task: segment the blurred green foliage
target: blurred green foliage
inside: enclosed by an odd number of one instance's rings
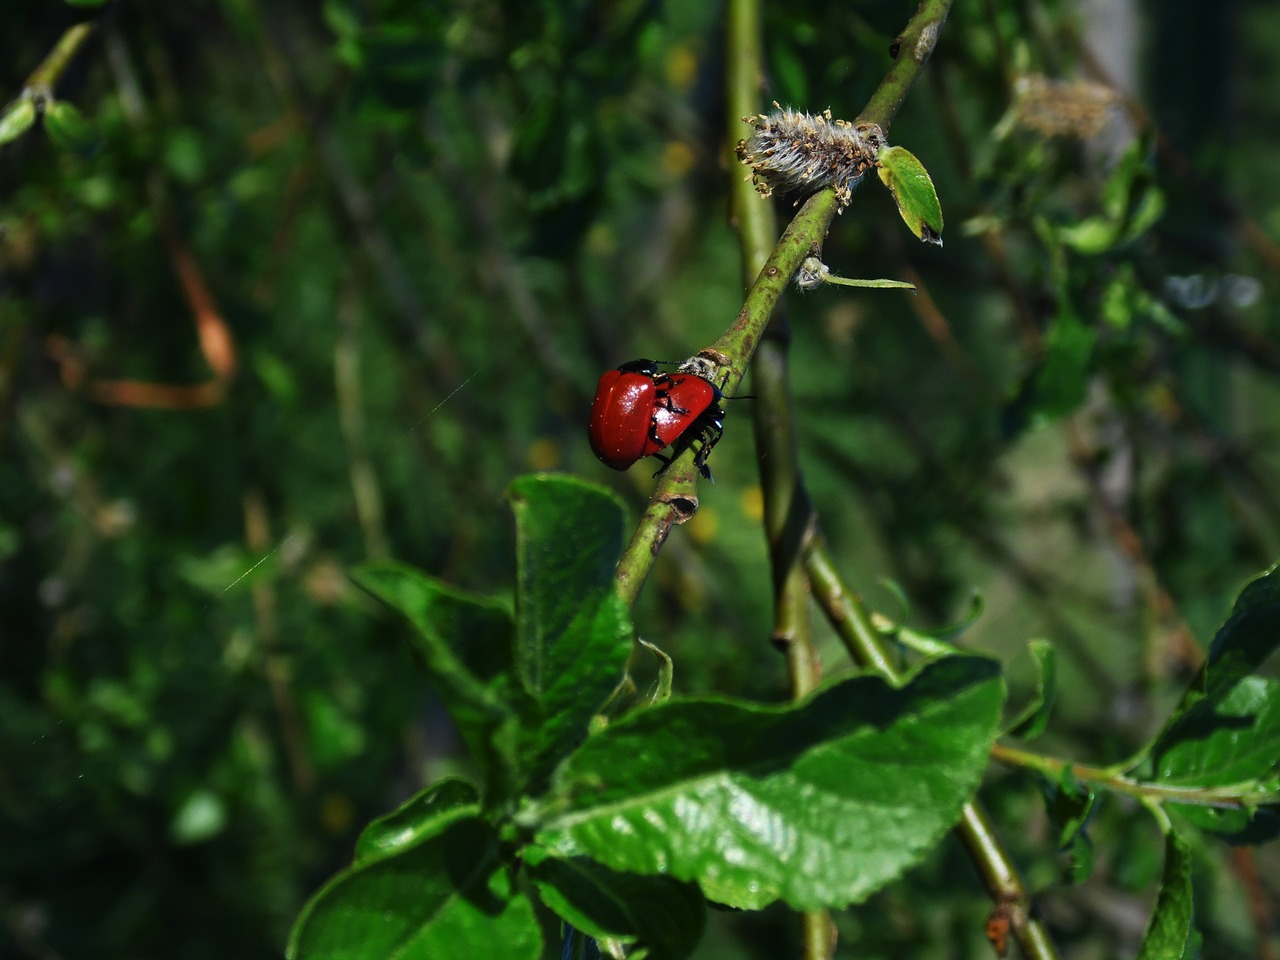
[[[557,468],[616,485],[640,508],[648,473],[608,477],[584,443],[585,413],[598,372],[637,356],[682,359],[731,323],[742,299],[736,242],[725,220],[725,178],[741,174],[723,137],[721,7],[707,4],[364,0],[110,4],[89,10],[27,0],[0,8],[0,102],[19,102],[25,80],[78,16],[98,16],[98,28],[56,85],[59,105],[0,146],[0,957],[277,957],[304,897],[349,856],[360,826],[458,765],[456,741],[396,625],[351,587],[343,571],[361,559],[393,556],[467,589],[506,595],[514,570],[503,490],[522,471]],[[838,275],[912,279],[922,295],[824,290],[789,302],[806,478],[847,575],[875,605],[894,609],[893,579],[923,627],[957,620],[976,587],[987,607],[965,642],[1000,656],[1031,697],[1030,637],[1057,645],[1058,707],[1044,739],[1058,752],[1105,763],[1123,758],[1167,711],[1197,657],[1186,638],[1209,639],[1245,578],[1280,558],[1280,317],[1277,313],[1277,11],[1259,2],[1211,11],[1200,56],[1169,60],[1180,4],[1149,10],[1159,48],[1143,65],[1155,126],[1138,117],[1132,149],[1115,154],[1073,128],[1098,112],[1086,88],[1019,86],[1019,77],[1086,77],[1073,4],[957,4],[923,80],[890,132],[928,166],[948,217],[944,250],[910,243],[884,190],[863,191],[833,229],[823,257]],[[768,579],[748,415],[734,407],[695,521],[672,537],[635,615],[641,632],[675,657],[678,689],[784,698],[783,664],[769,646]],[[768,11],[769,99],[851,119],[879,79],[909,6],[872,2]],[[1088,884],[1047,896],[1042,907],[1068,956],[1131,955],[1162,858],[1153,830],[1122,803],[1101,804],[1091,820],[1097,866]],[[838,916],[843,956],[899,956],[951,942],[955,956],[981,956],[985,902],[956,849],[951,848],[863,907]],[[237,346],[239,371],[215,406],[174,409],[100,401],[94,383],[127,381],[190,387],[210,380],[173,237],[186,247]],[[987,798],[1035,889],[1056,886],[1064,872],[1037,797],[1018,776],[994,773]],[[1255,939],[1239,865],[1208,845],[1192,854],[1212,868],[1197,905],[1209,956],[1247,956]],[[796,919],[775,911],[712,918],[699,958],[792,955]],[[1277,898],[1275,850],[1259,852],[1256,889]],[[1122,126],[1123,104],[1104,99],[1106,122]]]

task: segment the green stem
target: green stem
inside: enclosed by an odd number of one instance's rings
[[[807,546],[805,554],[806,569],[817,600],[833,624],[851,659],[856,663],[895,681],[901,678],[901,672],[892,654],[890,646],[875,627],[872,617],[859,595],[849,590],[841,579],[824,538],[818,535]]]
[[[1214,787],[1188,787],[1135,780],[1117,773],[1113,770],[1080,764],[1060,758],[1039,754],[996,743],[991,750],[992,758],[1008,766],[1033,769],[1052,781],[1059,780],[1065,771],[1077,780],[1090,786],[1151,801],[1172,802],[1228,809],[1245,809],[1277,802],[1275,794],[1242,794],[1238,786]]]
[[[724,393],[731,398],[736,393],[784,290],[805,257],[818,252],[839,206],[834,188],[828,188],[807,199],[757,273],[743,307],[732,325],[717,341],[699,353],[712,359],[725,374]],[[656,556],[673,525],[687,521],[697,509],[697,473],[692,449],[679,456],[663,473],[644,516],[619,564],[619,591],[628,602],[634,601]],[[859,118],[878,123],[885,132],[928,58],[949,11],[952,0],[924,0],[899,37],[895,63],[871,98]],[[731,123],[754,111],[758,103],[759,66],[759,30],[749,39],[747,27],[760,20],[750,4],[743,6],[731,5],[728,25],[740,44],[730,52],[729,106]],[[741,188],[735,195],[734,209],[744,229],[754,238],[771,236],[765,220],[755,220]],[[755,240],[743,252],[748,274],[757,262],[759,247]]]
[[[87,22],[77,24],[69,28],[59,40],[53,49],[27,80],[26,87],[34,91],[48,99],[52,99],[52,91],[76,54],[93,32],[93,23]]]
[[[837,933],[829,912],[825,910],[815,910],[802,913],[802,925],[804,944],[803,960],[829,960],[834,954],[836,945]]]
[[[1005,915],[1025,957],[1031,960],[1056,960],[1058,954],[1043,924],[1034,914],[1032,899],[1012,859],[1004,849],[988,816],[975,799],[966,804],[953,831],[971,859],[994,904],[993,913]],[[852,660],[895,681],[901,679],[902,673],[894,659],[889,645],[876,627],[873,618],[857,594],[847,589],[837,573],[826,543],[820,535],[815,535],[805,549],[805,563],[816,598],[830,619]]]
[[[952,0],[922,0],[918,9],[891,47],[896,62],[866,104],[856,121],[877,123],[887,134],[889,126],[931,55],[952,4]]]
[[[787,361],[789,329],[784,312],[770,307],[761,343],[752,366],[752,387],[757,400],[752,412],[764,505],[764,527],[769,546],[775,599],[772,643],[785,651],[791,696],[798,701],[813,691],[820,682],[821,668],[812,633],[809,586],[796,547],[799,528],[789,508],[800,492],[797,447]],[[727,154],[742,134],[741,118],[755,112],[763,85],[762,16],[760,0],[733,0],[728,4],[726,37],[728,129],[726,139]],[[772,204],[760,202],[746,177],[736,177],[731,187],[732,218],[738,230],[743,280],[748,283],[765,272],[778,233]],[[836,935],[830,911],[818,909],[802,913],[803,960],[830,960],[835,951]],[[787,267],[781,274],[784,284],[796,267]]]
[[[713,357],[727,376],[724,393],[732,397],[742,381],[747,366],[792,275],[811,250],[819,245],[837,209],[834,190],[824,190],[809,198],[778,241],[760,271],[736,320],[719,340],[699,353]],[[628,603],[634,601],[672,525],[686,522],[697,509],[697,472],[692,449],[681,455],[663,472],[647,508],[620,561],[617,574],[619,592]]]
[[[1014,863],[1005,850],[986,812],[977,801],[972,801],[963,808],[960,821],[952,830],[964,847],[980,876],[994,905],[992,915],[1002,914],[1008,917],[1013,933],[1025,957],[1035,960],[1056,960],[1058,954],[1045,926],[1034,914],[1032,899]]]
[[[726,44],[727,67],[726,96],[727,118],[726,142],[731,146],[727,156],[732,157],[732,147],[744,134],[743,118],[754,114],[758,109],[764,83],[760,0],[732,0],[727,9]],[[761,203],[747,175],[731,179],[731,219],[739,234],[739,246],[742,256],[742,274],[748,283],[759,273],[775,243],[776,219],[772,204]]]
[[[760,257],[774,231],[760,201],[741,183],[735,187],[733,208],[742,236],[744,273],[756,275],[741,311],[724,335],[704,351],[727,372],[726,395],[733,396],[759,346],[752,385],[759,399],[766,510],[776,589],[782,602],[790,602],[797,579],[790,574],[801,557],[810,589],[817,595],[855,662],[895,679],[901,673],[860,598],[843,585],[818,529],[816,515],[803,485],[794,444],[795,427],[786,368],[787,329],[782,321],[770,324],[783,292],[805,257],[818,254],[838,206],[834,189],[828,188],[808,198],[767,257]],[[1057,953],[1042,923],[1032,915],[1030,896],[981,808],[970,802],[955,829],[988,888],[996,910],[1007,916],[1024,955],[1032,960],[1056,960]],[[665,472],[618,568],[619,592],[630,602],[635,598],[672,524],[686,521],[697,508],[696,475],[692,453],[686,453]],[[858,119],[877,123],[885,132],[928,58],[950,8],[951,0],[924,0],[896,42],[895,63]],[[729,7],[729,123],[758,109],[759,0],[735,0]],[[806,916],[808,956],[821,957],[824,943],[817,938],[820,918]]]

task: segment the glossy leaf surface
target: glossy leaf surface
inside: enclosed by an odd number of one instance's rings
[[[880,151],[877,158],[879,177],[892,193],[902,219],[917,238],[938,245],[942,244],[943,217],[939,200],[931,178],[922,163],[910,151],[894,145]]]
[[[447,778],[433,784],[407,800],[393,811],[370,822],[361,833],[356,846],[356,861],[387,854],[401,847],[410,846],[421,837],[435,829],[435,820],[461,807],[476,804],[479,798],[474,786],[461,778]]]
[[[729,701],[669,701],[617,722],[589,741],[557,772],[539,842],[565,856],[588,855],[614,869],[697,881],[710,898],[734,906],[755,908],[779,898],[801,909],[859,901],[922,858],[955,819],[979,781],[998,720],[1004,687],[994,662],[957,656],[927,664],[901,689],[877,677],[861,676],[834,685],[795,707],[773,707]]]
[[[500,844],[491,827],[462,808],[452,817],[439,818],[436,829],[384,856],[362,860],[333,878],[307,905],[293,931],[286,956],[294,960],[364,960],[371,957],[394,957],[398,960],[435,960],[442,957],[499,956],[513,960],[538,960],[541,954],[541,935],[530,900],[512,889],[508,869],[499,858]]]

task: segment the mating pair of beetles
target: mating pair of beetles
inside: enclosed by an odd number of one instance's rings
[[[696,443],[695,464],[704,478],[712,479],[705,460],[722,433],[722,392],[710,378],[714,373],[714,365],[703,357],[694,357],[678,365],[674,373],[661,373],[659,361],[635,360],[607,372],[599,380],[591,412],[588,434],[592,450],[603,463],[616,470],[625,470],[641,458],[652,455],[662,462],[659,474],[678,455]],[[669,457],[660,452],[672,446]]]

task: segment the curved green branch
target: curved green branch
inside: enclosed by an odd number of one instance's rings
[[[1235,785],[1212,787],[1190,787],[1133,779],[1106,768],[1099,768],[996,743],[990,752],[993,759],[1008,766],[1034,770],[1055,782],[1066,772],[1083,784],[1146,801],[1171,802],[1224,809],[1248,809],[1280,802],[1280,795],[1246,791]]]
[[[93,22],[78,23],[66,30],[53,49],[26,81],[26,88],[47,99],[52,98],[52,91],[80,49],[93,32]]]

